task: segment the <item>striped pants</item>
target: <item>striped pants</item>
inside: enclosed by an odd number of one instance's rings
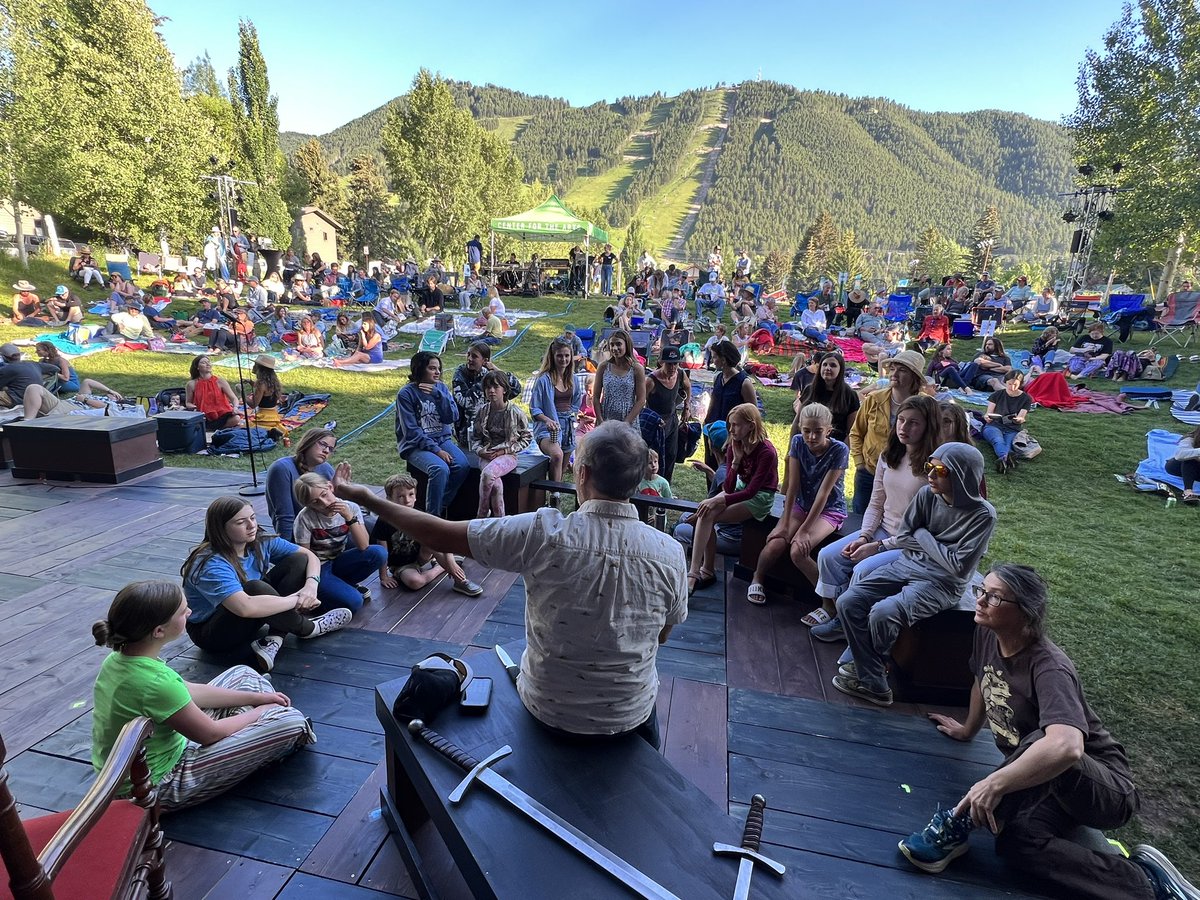
[[[159,801],[163,812],[195,805],[223,792],[255,771],[316,740],[310,723],[300,710],[289,707],[272,709],[256,722],[225,738],[206,746],[189,741],[179,762],[158,786]],[[210,682],[212,686],[235,690],[266,693],[275,691],[269,679],[245,665],[238,665],[225,671]],[[202,710],[213,719],[220,719],[246,712],[250,706]]]

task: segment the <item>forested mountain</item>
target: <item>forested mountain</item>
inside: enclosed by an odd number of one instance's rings
[[[917,234],[930,225],[964,243],[974,222],[989,205],[999,208],[1000,228],[995,252],[1043,260],[1062,247],[1066,234],[1056,193],[1068,189],[1071,168],[1069,136],[1060,126],[1016,113],[988,110],[960,114],[919,112],[888,101],[801,90],[774,82],[748,82],[724,89],[728,132],[716,163],[713,184],[685,245],[688,257],[700,258],[716,241],[731,249],[743,243],[757,255],[772,250],[793,251],[821,210],[828,211],[839,229],[852,229],[861,247],[904,250],[914,248]],[[528,180],[550,185],[559,193],[623,164],[627,171],[603,200],[603,214],[618,227],[643,213],[680,168],[694,134],[717,123],[702,121],[706,91],[687,91],[671,99],[658,94],[577,108],[560,99],[528,95],[493,86],[450,82],[456,100],[485,126],[509,136]],[[390,105],[405,102],[402,97],[319,138],[334,169],[344,172],[352,156],[365,151],[379,156],[379,135]],[[307,136],[284,132],[281,145],[288,154]]]

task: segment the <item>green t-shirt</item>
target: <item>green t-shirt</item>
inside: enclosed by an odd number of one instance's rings
[[[146,746],[148,764],[153,782],[157,783],[170,773],[182,755],[187,743],[186,737],[161,724],[192,701],[182,677],[157,658],[128,656],[120,652],[111,652],[102,664],[94,686],[94,706],[92,738],[92,762],[97,772],[103,767],[123,727],[137,716],[146,716],[154,722],[155,729]]]

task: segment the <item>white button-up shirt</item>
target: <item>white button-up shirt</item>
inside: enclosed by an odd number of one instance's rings
[[[632,504],[590,499],[569,517],[550,508],[500,519],[472,520],[467,531],[472,556],[487,566],[521,573],[525,577],[527,648],[522,659],[518,690],[526,709],[547,725],[578,734],[615,734],[632,730],[649,719],[657,698],[656,656],[661,629],[687,619],[687,570],[681,545],[640,521]]]

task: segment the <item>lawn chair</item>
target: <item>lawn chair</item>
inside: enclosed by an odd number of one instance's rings
[[[1100,310],[1100,317],[1108,327],[1109,333],[1119,333],[1118,321],[1123,317],[1133,315],[1145,309],[1145,294],[1110,294],[1108,305]]]
[[[1168,297],[1166,310],[1161,318],[1155,321],[1159,331],[1151,338],[1150,347],[1168,339],[1181,348],[1186,348],[1196,336],[1197,328],[1200,324],[1200,292],[1177,292]]]
[[[162,259],[160,255],[146,252],[139,252],[137,265],[138,269],[138,274],[161,274],[162,268]]]
[[[110,276],[115,273],[121,275],[121,277],[127,281],[132,281],[133,277],[131,270],[128,254],[106,255],[106,267]]]
[[[431,352],[440,355],[445,351],[450,335],[449,331],[443,331],[431,329],[423,333],[419,347],[419,351]]]
[[[596,334],[594,329],[590,328],[581,328],[576,330],[576,335],[579,339],[584,349],[584,354],[590,358],[592,347],[595,341]]]
[[[913,309],[913,295],[897,294],[891,294],[888,299],[885,316],[888,321],[907,323]]]

